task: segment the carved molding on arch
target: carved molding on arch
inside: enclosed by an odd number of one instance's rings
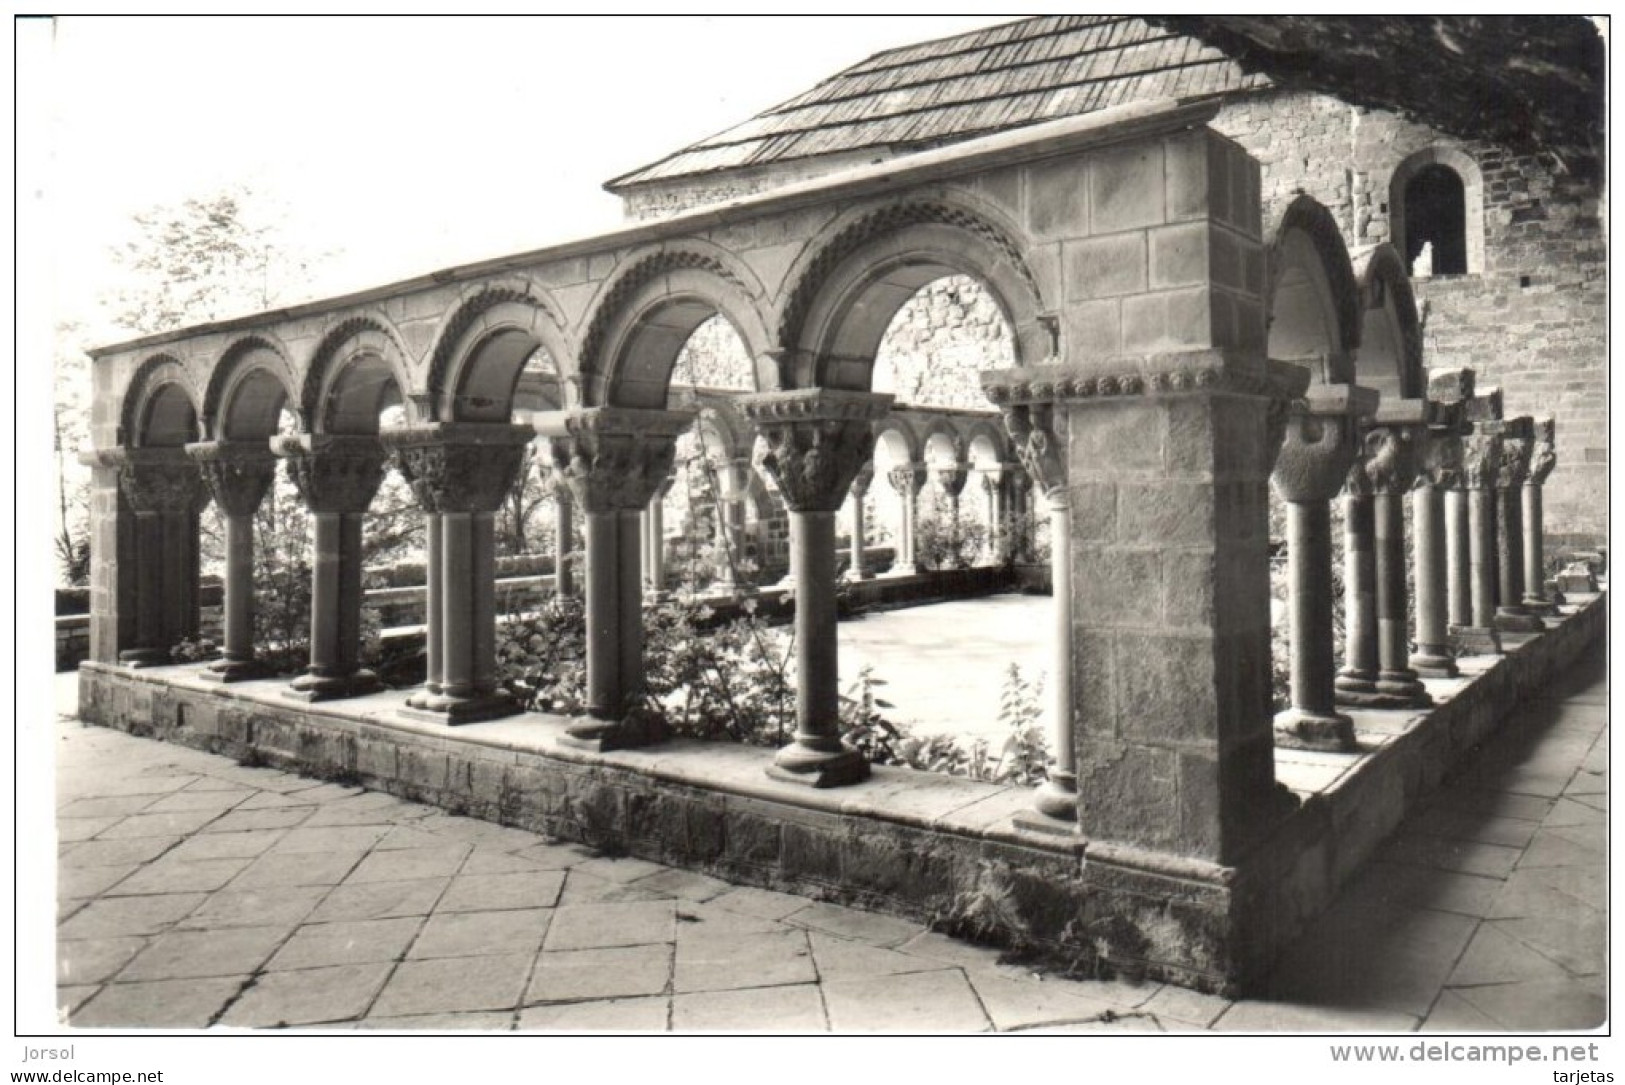
[[[1340,228],[1331,211],[1307,194],[1301,194],[1289,204],[1269,245],[1267,296],[1273,321],[1274,299],[1284,267],[1281,255],[1283,242],[1294,229],[1305,234],[1320,258],[1337,311],[1342,341],[1336,345],[1339,352],[1352,355],[1360,342],[1362,293]]]
[[[581,372],[607,377],[605,359],[600,357],[613,327],[630,298],[639,290],[662,275],[675,271],[693,269],[715,275],[748,296],[756,293],[719,259],[707,253],[690,249],[671,249],[653,253],[641,259],[617,278],[597,304],[581,342],[580,365]]]
[[[485,313],[502,304],[519,304],[533,309],[549,320],[562,337],[562,325],[554,308],[530,289],[514,285],[492,285],[478,291],[460,302],[448,322],[439,332],[426,378],[427,396],[424,402],[431,416],[438,414],[447,374],[466,333]],[[554,363],[562,382],[562,370],[568,360],[555,358]],[[451,420],[426,416],[420,420],[427,422]]]
[[[322,386],[333,361],[340,348],[353,339],[368,332],[373,332],[388,340],[403,366],[407,359],[398,337],[390,328],[374,316],[366,314],[357,314],[342,321],[325,333],[313,355],[299,388],[299,398],[294,407],[298,416],[300,432],[314,432],[316,412],[320,406]],[[409,390],[403,381],[400,391],[404,402],[409,398]]]
[[[154,384],[154,377],[167,368],[173,367],[176,372],[174,383],[180,384],[195,412],[198,407],[198,398],[184,364],[172,354],[159,353],[143,361],[132,376],[126,387],[121,408],[116,443],[123,445],[137,443],[142,408],[150,399],[149,390]]]
[[[288,406],[293,407],[291,398],[297,391],[294,385],[294,372],[289,353],[281,343],[267,333],[256,332],[235,340],[227,349],[212,369],[209,382],[205,390],[200,412],[200,427],[204,435],[211,439],[216,438],[222,410],[229,396],[236,391],[240,381],[237,366],[242,359],[257,351],[268,352],[277,358],[277,367],[260,367],[273,374],[283,386],[290,399]]]
[[[880,208],[862,217],[841,231],[819,251],[801,273],[781,311],[778,330],[779,342],[789,345],[796,342],[814,300],[834,269],[849,256],[871,242],[899,229],[917,225],[946,225],[966,230],[984,239],[1005,254],[1034,299],[1042,297],[1021,249],[1003,232],[974,212],[940,202],[909,202]]]

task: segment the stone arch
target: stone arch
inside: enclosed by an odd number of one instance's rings
[[[1317,380],[1348,384],[1353,378],[1353,361],[1360,334],[1360,294],[1343,237],[1331,212],[1309,195],[1299,195],[1286,208],[1268,251],[1268,285],[1269,357],[1285,361],[1318,362]]]
[[[756,388],[763,391],[774,387],[774,367],[763,362],[778,352],[762,308],[765,292],[753,273],[738,259],[713,245],[690,241],[629,257],[618,274],[604,284],[592,307],[581,342],[580,363],[581,394],[585,405],[610,405],[664,409],[673,368],[684,345],[701,324],[719,313],[727,320],[757,363]]]
[[[966,432],[965,442],[968,459],[973,467],[985,467],[1008,462],[1013,459],[1006,433],[990,419],[980,418],[972,420]]]
[[[119,443],[133,447],[167,447],[178,446],[198,440],[198,397],[186,368],[172,355],[160,354],[148,358],[139,365],[128,386],[122,404],[119,429]]]
[[[1359,384],[1378,389],[1384,397],[1419,399],[1425,395],[1426,377],[1423,362],[1423,337],[1415,297],[1402,255],[1392,245],[1382,243],[1358,255],[1354,266],[1360,284],[1362,327],[1355,368]]]
[[[896,311],[924,285],[949,274],[968,275],[989,291],[1013,335],[1016,365],[1038,364],[1052,356],[1055,344],[1047,319],[1049,311],[1027,261],[1020,229],[989,208],[965,206],[958,197],[895,204],[852,214],[836,222],[806,247],[788,277],[779,319],[780,341],[795,350],[795,372],[786,376],[796,385],[869,390],[875,353]]]
[[[1409,251],[1409,240],[1406,235],[1407,189],[1418,174],[1430,167],[1442,167],[1453,172],[1462,183],[1466,274],[1480,274],[1484,269],[1484,187],[1481,169],[1474,159],[1459,149],[1442,145],[1433,145],[1421,149],[1408,156],[1397,165],[1390,180],[1388,200],[1391,241],[1408,274],[1410,264],[1406,256]]]
[[[368,434],[377,432],[379,412],[411,395],[406,351],[393,327],[377,315],[354,315],[335,324],[322,338],[313,355],[301,385],[298,410],[302,432]]]
[[[551,358],[554,378],[564,387],[564,368],[573,356],[556,306],[533,284],[517,280],[483,284],[465,291],[443,325],[432,351],[426,381],[426,402],[432,415],[427,421],[507,422],[512,418],[519,381],[528,361],[541,349]]]
[[[296,400],[296,385],[287,349],[274,337],[263,332],[237,339],[229,345],[213,368],[203,401],[202,426],[206,438],[218,440],[258,440],[272,436],[278,431],[281,411]]]
[[[896,415],[889,415],[875,423],[877,451],[884,446],[898,465],[922,462],[923,446],[921,439],[904,420]]]
[[[939,417],[927,424],[921,443],[921,452],[924,462],[930,467],[943,466],[943,458],[951,460],[954,465],[963,466],[967,464],[968,449],[965,439],[947,419]]]
[[[715,435],[717,444],[714,449],[708,442],[703,445],[707,455],[732,460],[749,455],[754,434],[742,418],[736,417],[732,411],[721,405],[713,404],[705,407],[698,414],[693,428],[703,441],[706,433]]]

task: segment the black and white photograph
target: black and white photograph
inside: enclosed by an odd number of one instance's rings
[[[1609,1081],[1609,628],[1607,16],[1007,15],[1001,16],[15,17],[17,214],[15,1080],[269,1081],[385,1056],[402,1084],[468,1072],[500,1033],[558,1046],[500,1049],[515,1069],[613,1037],[650,1069],[701,1051],[679,1037],[783,1037],[791,1076],[825,1075],[866,1036],[950,1070],[1002,1073],[1019,1035],[1040,1069],[1247,1068],[1276,1053],[1304,1073],[1419,1080]]]

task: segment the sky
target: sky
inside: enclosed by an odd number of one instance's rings
[[[113,278],[108,248],[127,235],[132,213],[241,182],[252,187],[293,247],[322,255],[309,296],[323,296],[594,232],[619,222],[619,203],[601,183],[733,125],[882,49],[1007,21],[1010,17],[685,17],[419,18],[59,18],[50,39],[46,180],[58,315],[93,323],[96,299]]]

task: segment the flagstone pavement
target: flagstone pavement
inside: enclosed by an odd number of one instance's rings
[[[1601,646],[1504,729],[1457,781],[1412,819],[1284,958],[1264,997],[1234,1002],[1152,982],[1064,980],[1001,962],[998,951],[955,940],[903,919],[752,888],[632,858],[619,858],[396,799],[84,725],[67,714],[57,719],[58,1003],[63,1022],[75,1029],[273,1028],[435,1030],[886,1032],[1062,1031],[1527,1031],[1595,1029],[1606,1020],[1607,678]]]

